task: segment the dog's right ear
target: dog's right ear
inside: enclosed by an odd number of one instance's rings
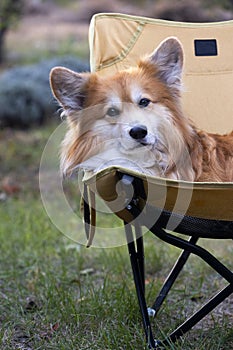
[[[85,99],[85,86],[89,79],[89,73],[77,73],[69,69],[62,67],[56,67],[51,70],[50,75],[50,84],[52,92],[54,96],[67,113],[74,111],[80,110],[83,108]]]
[[[155,51],[149,57],[149,61],[156,66],[157,70],[157,74],[160,79],[171,88],[180,89],[181,85],[181,78],[184,58],[182,45],[178,39],[174,37],[169,37],[163,41]]]

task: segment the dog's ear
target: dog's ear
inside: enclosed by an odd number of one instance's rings
[[[183,65],[184,58],[183,57],[183,51],[182,46],[178,39],[174,37],[170,37],[162,42],[159,46],[149,57],[149,61],[154,64],[155,64],[158,71],[158,75],[161,80],[169,86],[173,88],[179,89],[181,85],[181,80]]]
[[[69,112],[70,111],[78,110],[82,109],[84,104],[85,98],[85,86],[89,78],[89,73],[77,73],[69,69],[62,67],[56,67],[51,70],[50,75],[50,85],[54,96],[62,107],[63,107],[65,111]]]

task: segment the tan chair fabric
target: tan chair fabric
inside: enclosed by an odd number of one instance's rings
[[[131,174],[142,179],[148,196],[146,203],[157,208],[170,211],[180,215],[187,215],[205,219],[233,221],[233,183],[202,183],[198,182],[194,183],[159,178],[142,175],[127,169],[116,167],[110,167],[100,172],[95,176],[89,177],[87,173],[84,180],[91,190],[105,200],[112,211],[122,218],[128,221],[125,216],[126,212],[122,210],[124,206],[124,202],[125,198],[121,196],[121,193],[117,187],[119,181],[118,172]],[[141,208],[144,208],[144,200],[141,200]]]
[[[199,127],[211,132],[225,133],[233,130],[233,21],[196,24],[167,21],[117,14],[98,14],[93,17],[90,27],[90,40],[91,70],[103,75],[110,74],[136,64],[139,57],[152,52],[162,40],[170,36],[176,36],[183,44],[185,56],[183,104],[186,115],[192,119]],[[233,221],[233,183],[192,183],[141,176],[148,191],[148,201],[151,205],[173,211],[180,214],[185,214],[201,218]],[[102,171],[95,177],[90,177],[86,174],[86,182],[94,192],[98,192],[101,197],[108,202],[114,201],[118,195],[115,191],[115,187],[118,180],[117,169],[113,167]],[[194,43],[195,39],[216,39],[218,55],[214,56],[195,56],[194,49]],[[112,210],[122,217],[123,213],[109,203]]]
[[[118,14],[98,14],[93,17],[90,26],[90,40],[91,70],[105,75],[135,65],[139,58],[144,55],[150,53],[158,46],[161,41],[170,36],[176,36],[181,42],[184,48],[185,56],[185,65],[183,78],[184,82],[184,91],[183,95],[184,109],[186,113],[199,127],[211,132],[224,133],[233,130],[233,21],[197,24],[176,22],[161,20]],[[194,51],[194,39],[217,39],[218,56],[195,56]]]

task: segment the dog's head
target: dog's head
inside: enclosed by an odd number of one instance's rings
[[[185,130],[183,124],[180,103],[181,78],[183,63],[183,52],[180,42],[175,38],[168,38],[150,55],[139,61],[137,66],[117,73],[112,76],[102,77],[95,73],[78,73],[62,67],[53,68],[50,75],[51,88],[55,97],[63,108],[63,114],[67,117],[69,129],[63,142],[61,161],[62,173],[69,174],[79,164],[94,155],[106,149],[114,148],[126,156],[132,153],[139,154],[142,149],[147,151],[156,156],[162,167],[168,168],[173,161],[167,155],[174,152],[174,158],[183,146]]]

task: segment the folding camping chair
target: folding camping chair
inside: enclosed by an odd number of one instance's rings
[[[124,221],[129,254],[147,343],[150,349],[156,349],[176,341],[202,319],[233,292],[233,273],[207,250],[197,244],[198,238],[233,240],[233,183],[195,183],[145,176],[123,168],[114,166],[103,170],[93,176],[84,178],[85,188],[84,194],[85,200],[84,211],[87,233],[95,223],[95,209],[91,207],[88,195],[101,197],[113,212]],[[197,24],[166,21],[119,14],[98,14],[93,17],[90,27],[90,39],[91,69],[101,75],[109,74],[134,65],[140,56],[152,52],[161,41],[170,36],[177,36],[183,45],[185,54],[184,90],[183,97],[184,111],[199,127],[212,132],[224,133],[232,130],[233,112],[233,21]],[[155,340],[150,321],[150,316],[155,316],[191,253],[198,256],[227,281],[227,286],[210,299],[200,310],[196,312],[163,340]],[[142,226],[144,226],[158,238],[182,250],[181,254],[166,280],[153,305],[148,309],[145,298],[145,280]]]

